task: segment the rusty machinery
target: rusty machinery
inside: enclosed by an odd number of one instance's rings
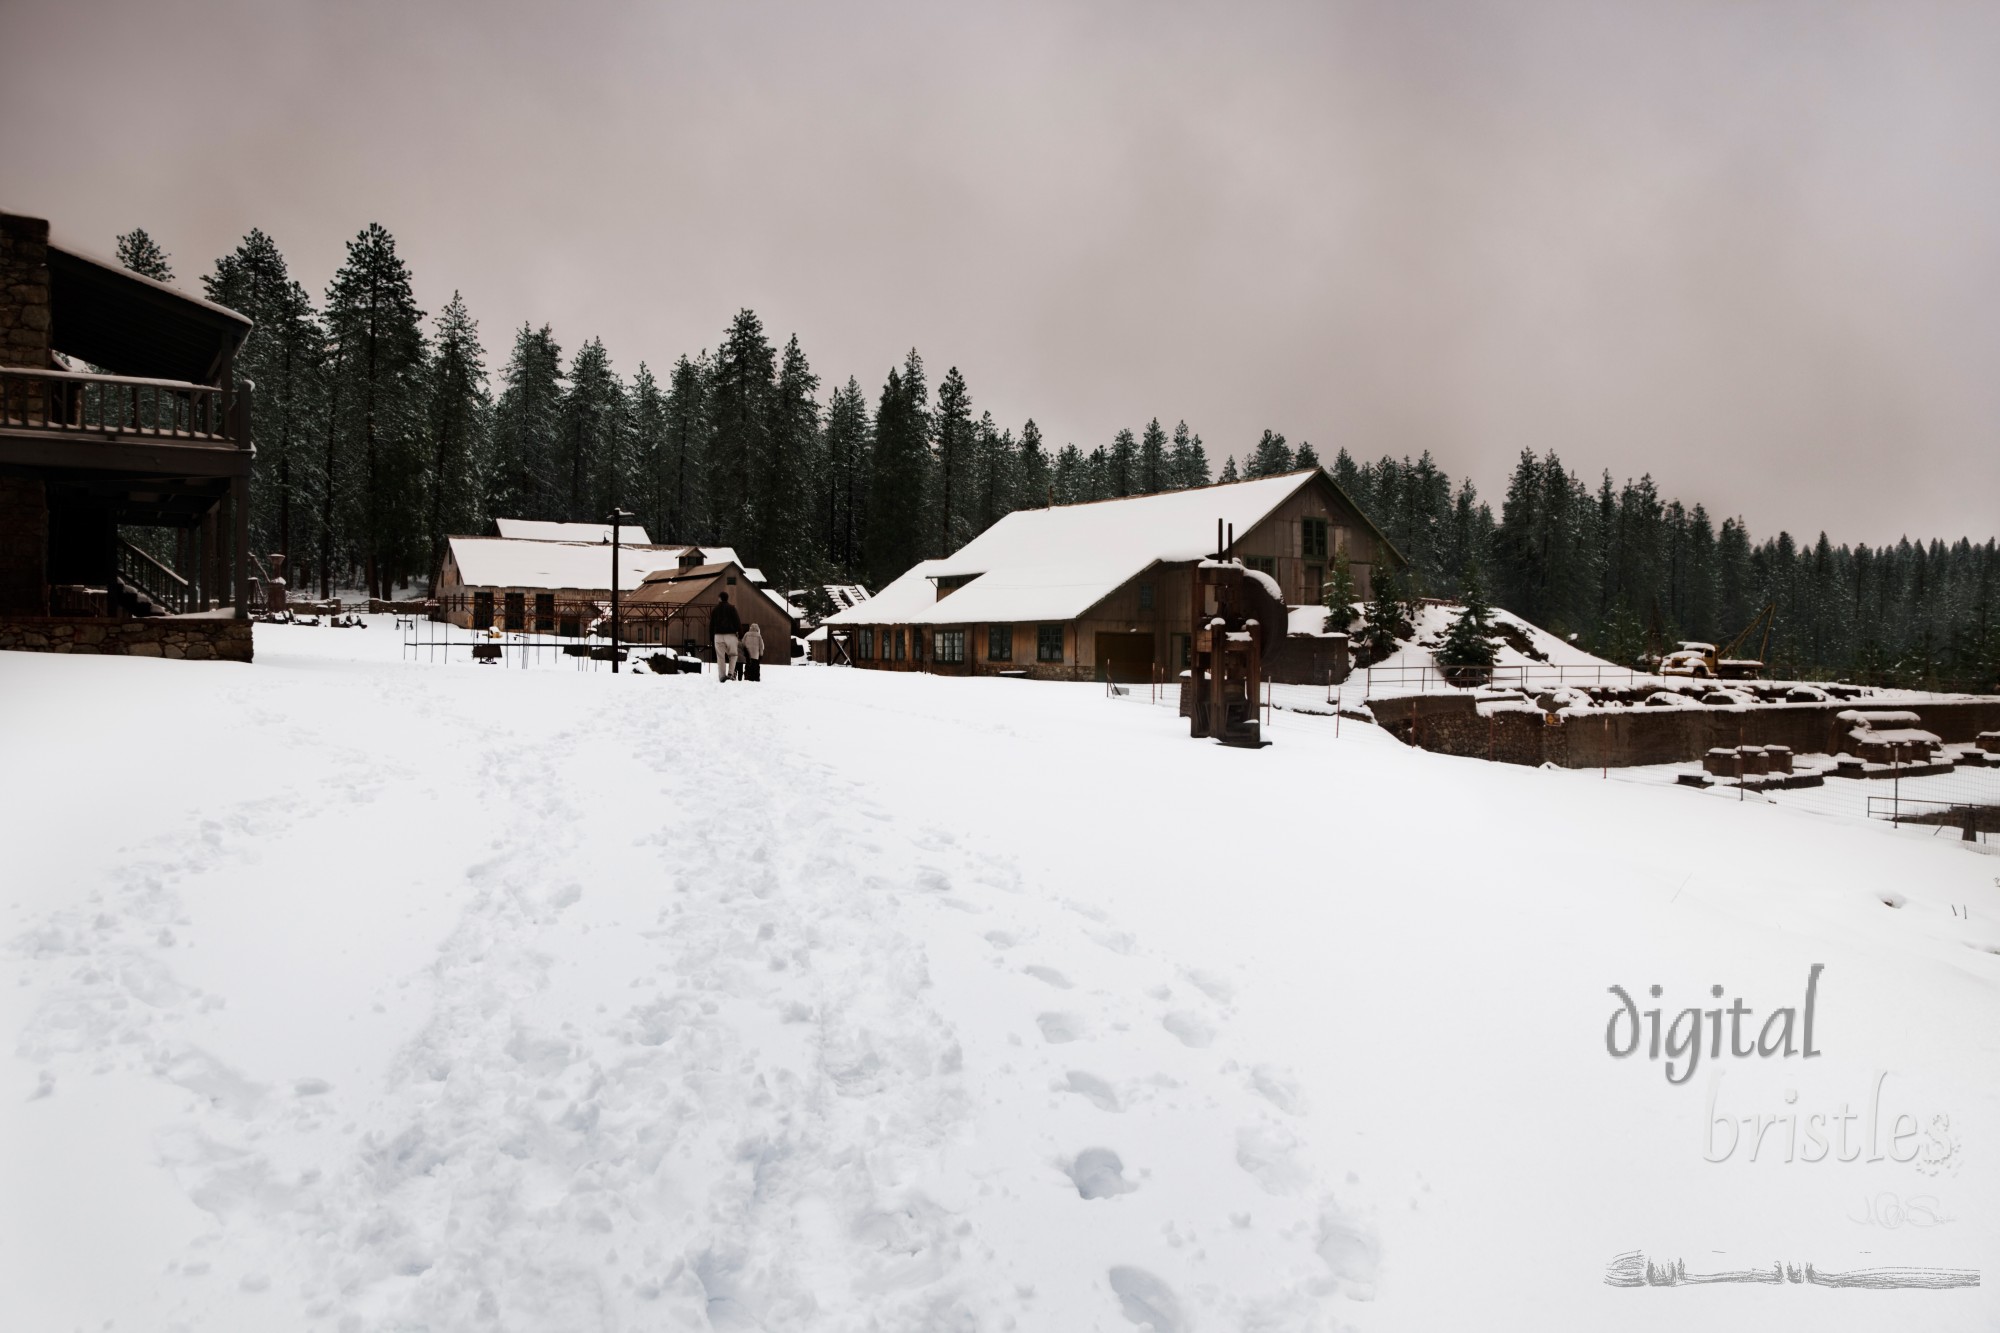
[[[1219,520],[1216,556],[1198,563],[1193,571],[1190,602],[1189,665],[1181,684],[1181,714],[1189,719],[1192,738],[1210,737],[1229,745],[1252,748],[1269,743],[1261,739],[1258,715],[1264,652],[1287,631],[1287,609],[1263,578],[1255,575],[1233,557],[1233,525],[1226,536]]]

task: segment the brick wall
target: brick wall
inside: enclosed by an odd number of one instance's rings
[[[161,657],[173,659],[251,662],[253,650],[252,623],[231,618],[196,618],[158,617],[130,619],[71,618],[43,618],[0,619],[0,651],[7,650]]]

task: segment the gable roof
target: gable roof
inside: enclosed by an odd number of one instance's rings
[[[1399,562],[1400,554],[1322,470],[1314,468],[1278,476],[1144,496],[1010,513],[950,557],[921,562],[867,601],[827,617],[832,624],[943,624],[1074,619],[1154,563],[1197,561],[1214,553],[1217,519],[1244,535],[1305,486],[1321,479],[1352,507],[1371,532]],[[971,581],[939,598],[934,581],[956,577]]]
[[[789,619],[797,619],[797,610],[785,599],[768,587],[760,586],[750,572],[732,560],[726,560],[682,570],[675,564],[648,573],[630,596],[631,601],[643,604],[685,605],[698,599],[733,569],[743,577],[735,590],[739,600],[758,594]]]
[[[568,542],[512,537],[450,537],[447,546],[463,583],[470,587],[549,589],[608,590],[611,585],[612,548],[608,542]],[[621,546],[619,568],[621,588],[636,588],[646,576],[658,570],[676,568],[687,546]],[[735,553],[727,548],[698,548],[707,563],[735,563]]]
[[[505,538],[552,541],[607,543],[611,541],[611,526],[603,523],[578,523],[506,518],[495,518],[499,536]],[[653,544],[642,526],[621,523],[620,540],[624,545],[645,546]]]

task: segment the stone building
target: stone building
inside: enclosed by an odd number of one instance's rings
[[[246,317],[53,239],[43,219],[0,213],[0,648],[250,660],[248,498],[253,457],[248,386],[235,381],[233,360],[252,324]]]
[[[1124,499],[1020,511],[1008,515],[950,557],[922,562],[869,599],[827,618],[830,659],[868,668],[964,675],[1005,674],[1057,679],[1111,679],[1128,682],[1175,676],[1188,662],[1192,570],[1234,531],[1234,556],[1272,581],[1282,602],[1297,609],[1286,636],[1265,663],[1269,679],[1317,683],[1346,674],[1345,636],[1320,634],[1318,604],[1335,557],[1346,556],[1360,599],[1369,597],[1375,569],[1404,564],[1397,550],[1324,471],[1316,468],[1280,476]]]

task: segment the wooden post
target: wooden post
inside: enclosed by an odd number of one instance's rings
[[[250,613],[249,516],[249,477],[239,476],[231,479],[231,549],[233,564],[234,608],[236,620],[247,620]]]

